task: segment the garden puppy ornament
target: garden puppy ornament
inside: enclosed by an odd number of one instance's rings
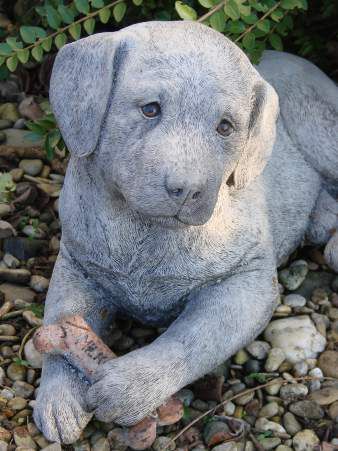
[[[63,357],[50,355],[45,358],[34,413],[36,424],[49,440],[70,443],[76,440],[93,413],[100,420],[126,425],[136,424],[181,388],[207,373],[256,337],[269,321],[277,299],[276,266],[295,249],[307,231],[316,242],[328,240],[330,230],[337,226],[337,206],[331,195],[337,190],[338,170],[338,103],[336,86],[313,65],[290,55],[268,51],[256,70],[241,50],[222,35],[200,24],[179,21],[136,24],[115,33],[98,34],[64,46],[58,53],[52,75],[50,91],[51,104],[71,156],[60,201],[62,228],[61,246],[47,297],[45,324],[55,323],[64,316],[78,314],[84,317],[98,335],[104,338],[115,314],[119,312],[148,324],[170,326],[152,344],[100,365],[91,386]],[[327,261],[334,266],[337,253],[334,235],[328,243]],[[280,97],[280,117],[276,91]]]

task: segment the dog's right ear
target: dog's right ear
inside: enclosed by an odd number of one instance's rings
[[[74,156],[79,157],[87,156],[95,150],[99,137],[102,124],[114,87],[114,81],[120,61],[122,51],[120,32],[97,34],[66,45],[59,51],[54,64],[50,85],[50,98],[52,110],[55,116],[66,145]]]

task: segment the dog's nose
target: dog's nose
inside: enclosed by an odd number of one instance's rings
[[[166,188],[167,192],[172,199],[182,204],[187,202],[196,200],[201,197],[204,188],[200,185],[191,186],[187,185],[186,186],[182,185],[172,184],[167,183]]]

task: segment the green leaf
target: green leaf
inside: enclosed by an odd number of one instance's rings
[[[0,55],[8,56],[12,54],[13,52],[10,46],[6,43],[0,43]]]
[[[185,4],[181,1],[176,1],[175,3],[175,7],[176,11],[181,19],[186,20],[196,20],[197,18],[197,12],[191,7]]]
[[[2,56],[0,56],[0,66],[2,66],[6,60],[6,58]]]
[[[39,135],[39,139],[41,139],[41,136],[45,135],[45,129],[39,122],[41,121],[34,121],[36,122],[31,121],[27,121],[26,124],[27,128],[32,132],[37,135]]]
[[[61,33],[57,35],[54,40],[56,46],[58,50],[59,49],[65,45],[67,41],[67,37],[65,33]]]
[[[240,13],[239,8],[235,0],[228,0],[225,5],[224,8],[224,10],[225,14],[233,20],[238,20],[240,17]]]
[[[264,20],[257,23],[257,28],[266,34],[270,31],[270,21],[267,19]]]
[[[289,15],[288,15],[284,17],[282,21],[283,25],[284,25],[290,30],[292,30],[294,25],[294,23],[293,18]]]
[[[47,13],[46,14],[46,10],[45,7],[41,6],[37,6],[36,8],[35,6],[35,10],[40,17],[45,17]]]
[[[248,16],[242,16],[242,20],[247,24],[250,25],[252,25],[256,23],[258,19],[257,15],[254,13],[252,13]]]
[[[74,3],[76,8],[79,12],[84,14],[88,14],[90,10],[89,5],[89,4],[88,0],[74,0]]]
[[[14,363],[21,366],[29,367],[29,362],[27,360],[21,359],[17,357],[16,356],[13,360]]]
[[[215,12],[210,18],[210,24],[212,28],[220,32],[223,32],[225,29],[225,25],[226,21],[224,12],[222,10]]]
[[[255,42],[255,38],[256,40],[254,33],[250,32],[243,37],[242,42],[245,49],[249,50],[254,48]]]
[[[6,40],[7,44],[11,47],[11,49],[15,50],[22,49],[23,47],[23,43],[19,41],[15,40],[18,38],[14,37],[10,37],[6,38]]]
[[[28,44],[33,44],[36,40],[37,39],[42,39],[46,37],[47,35],[46,30],[40,27],[34,27],[22,26],[24,27],[20,27],[20,33],[23,40]]]
[[[44,311],[44,305],[42,304],[36,304],[32,303],[34,304],[30,304],[28,308],[26,309],[32,311],[36,317],[41,318],[43,317]]]
[[[26,47],[25,49],[21,49],[16,52],[17,56],[19,61],[23,64],[27,63],[27,62],[29,59],[30,53],[28,49]]]
[[[16,55],[13,56],[8,58],[6,62],[7,68],[8,68],[10,72],[14,72],[17,67],[18,63],[18,59]]]
[[[139,6],[143,3],[143,0],[133,0],[134,5]]]
[[[238,6],[240,14],[243,17],[249,16],[251,13],[251,7],[247,5],[239,4]]]
[[[52,37],[49,36],[48,38],[44,39],[41,43],[41,45],[44,51],[49,52],[51,50],[52,44],[53,42]]]
[[[279,9],[276,10],[271,13],[271,17],[275,22],[279,22],[283,17],[284,16],[283,12]]]
[[[88,35],[90,35],[94,32],[95,24],[95,20],[96,19],[90,18],[86,20],[83,25],[85,30],[86,31]]]
[[[74,21],[74,15],[71,9],[66,7],[66,6],[61,4],[61,5],[58,6],[58,11],[64,23],[68,24],[72,24]]]
[[[48,133],[48,138],[49,144],[53,149],[58,144],[61,138],[60,130],[56,129]]]
[[[103,8],[103,9],[99,11],[99,18],[102,23],[105,24],[108,22],[111,15],[111,10],[108,8]]]
[[[283,50],[283,46],[282,41],[279,35],[278,35],[274,33],[269,36],[269,41],[272,47],[276,50],[281,51]]]
[[[48,25],[52,28],[56,30],[60,27],[61,23],[61,17],[57,10],[50,5],[46,5],[47,17],[47,19]]]
[[[127,6],[125,2],[122,2],[114,6],[113,11],[113,15],[116,22],[121,22],[126,12]]]
[[[204,8],[208,8],[208,9],[213,7],[214,5],[214,1],[212,0],[198,0],[198,1]]]
[[[281,0],[281,7],[284,9],[291,10],[297,7],[298,5],[298,1],[296,0]]]
[[[104,1],[102,0],[92,0],[91,3],[93,7],[97,9],[102,8],[105,6]]]
[[[68,30],[71,36],[74,40],[78,40],[80,38],[81,32],[81,24],[79,23],[75,23],[71,25]]]
[[[236,34],[240,34],[244,32],[245,30],[245,26],[242,21],[231,21],[229,29],[230,33]]]
[[[36,46],[38,47],[34,47],[31,52],[33,57],[37,62],[41,62],[43,57],[43,50],[41,46]]]
[[[45,138],[44,145],[47,157],[47,159],[51,161],[53,159],[54,155],[54,149],[50,144],[48,134]]]

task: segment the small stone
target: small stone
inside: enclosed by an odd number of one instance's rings
[[[276,451],[293,451],[291,447],[287,446],[282,444],[283,445],[279,445],[276,449]]]
[[[0,385],[4,385],[4,380],[6,376],[4,369],[1,366],[0,369]]]
[[[338,352],[336,351],[329,350],[324,352],[320,355],[320,356],[318,360],[318,367],[322,370],[324,375],[328,377],[338,378]]]
[[[7,407],[15,411],[19,411],[25,408],[27,404],[27,402],[24,398],[18,397],[14,397],[7,403]]]
[[[0,203],[0,218],[8,216],[12,211],[12,209],[10,205],[5,203]]]
[[[265,386],[265,390],[269,395],[274,396],[278,394],[280,390],[281,386],[282,388],[282,383],[283,379],[277,379],[281,381],[282,382],[277,382],[266,387]]]
[[[12,363],[8,366],[7,371],[7,376],[13,381],[22,381],[25,379],[26,373],[26,368],[23,366],[16,363]]]
[[[36,368],[42,368],[42,354],[36,350],[35,345],[34,347],[33,339],[29,339],[25,345],[24,348],[25,359],[26,359],[31,367]]]
[[[16,236],[16,232],[12,225],[6,221],[0,220],[0,239],[5,239],[14,236]]]
[[[42,451],[62,451],[61,445],[58,443],[53,443],[49,445],[42,449]]]
[[[309,376],[316,378],[318,379],[310,381],[309,388],[310,386],[310,391],[312,392],[320,389],[321,385],[321,381],[323,377],[323,373],[321,369],[317,367],[315,367],[309,371]]]
[[[49,279],[46,278],[42,276],[37,275],[33,275],[31,278],[30,283],[30,287],[34,290],[39,293],[43,293],[43,292],[47,291],[49,284]]]
[[[43,325],[42,319],[38,318],[32,311],[27,310],[22,313],[22,317],[25,319],[28,324],[34,327],[37,326],[39,327]]]
[[[338,400],[338,388],[331,386],[333,387],[328,387],[315,391],[310,394],[309,399],[316,402],[318,404],[323,406],[328,405],[329,405]]]
[[[249,358],[248,354],[247,353],[244,349],[240,349],[235,355],[234,360],[237,365],[243,365]]]
[[[0,440],[5,442],[9,442],[11,440],[12,436],[11,432],[8,430],[0,426]]]
[[[31,277],[31,272],[26,269],[18,269],[0,268],[0,281],[13,283],[24,284],[28,283]]]
[[[107,437],[112,450],[120,451],[124,451],[127,450],[128,446],[125,439],[125,431],[121,428],[114,428],[108,433]]]
[[[279,411],[279,406],[277,402],[269,402],[269,403],[263,406],[260,410],[258,416],[261,417],[270,418],[274,416],[278,415]]]
[[[5,119],[9,121],[11,121],[11,123],[15,122],[20,117],[15,103],[11,103],[7,102],[8,103],[1,104],[0,107],[0,115],[1,119]]]
[[[270,450],[275,448],[281,443],[281,439],[279,438],[264,438],[260,440],[260,444],[264,449],[265,450]]]
[[[329,415],[332,420],[338,423],[338,401],[336,401],[330,406],[329,411]]]
[[[332,307],[330,308],[329,309],[328,315],[331,320],[334,321],[338,320],[338,308]]]
[[[0,324],[0,335],[10,336],[14,336],[16,333],[16,329],[10,324]]]
[[[40,106],[35,100],[33,96],[26,96],[20,103],[18,107],[18,110],[21,115],[22,116],[27,119],[34,121],[40,119],[43,115],[44,114]]]
[[[46,244],[46,241],[29,238],[19,237],[12,237],[4,240],[4,250],[12,254],[19,259],[26,260],[32,257],[38,256],[41,252]]]
[[[11,269],[15,269],[19,267],[20,266],[20,262],[17,258],[12,255],[8,253],[5,253],[3,260],[7,267]]]
[[[286,296],[285,296],[283,300],[284,305],[288,305],[293,308],[296,307],[302,307],[306,305],[306,300],[303,296],[296,294],[290,294]]]
[[[246,347],[247,351],[254,357],[260,360],[262,360],[266,358],[271,347],[268,342],[256,340]]]
[[[295,363],[308,358],[316,358],[318,353],[324,351],[326,344],[326,340],[316,329],[310,317],[301,315],[303,316],[298,316],[275,320],[269,324],[265,331],[265,338],[271,343],[273,347],[281,348],[285,353],[286,359],[291,362]]]
[[[22,169],[18,168],[15,168],[11,170],[10,173],[14,182],[19,182],[22,178],[24,174],[24,171]]]
[[[277,347],[274,347],[269,351],[267,359],[265,365],[265,370],[268,372],[275,372],[281,364],[285,359],[285,354],[283,350]]]
[[[258,360],[254,359],[250,359],[246,361],[243,367],[246,374],[249,375],[253,373],[257,373],[261,372],[262,368],[262,362]]]
[[[255,393],[253,392],[249,392],[235,399],[234,402],[238,405],[243,406],[250,402],[254,397]]]
[[[94,451],[110,451],[110,447],[108,439],[104,437],[101,437],[92,445],[91,450]],[[154,445],[153,446],[154,448]]]
[[[26,120],[24,118],[20,118],[14,123],[13,128],[15,129],[17,129],[21,130],[26,128]]]
[[[204,440],[207,445],[211,447],[220,443],[230,438],[231,436],[229,428],[225,422],[217,421],[212,421],[207,423],[203,431]]]
[[[315,402],[310,400],[301,400],[303,401],[298,401],[294,403],[290,404],[289,409],[291,412],[298,416],[302,418],[315,420],[323,418],[324,414],[324,412],[322,408]]]
[[[24,159],[20,161],[19,166],[24,172],[24,173],[29,175],[32,176],[37,176],[41,171],[43,166],[43,162],[41,160],[37,159]]]
[[[280,391],[280,395],[283,400],[285,400],[289,401],[298,399],[300,397],[305,397],[308,393],[308,388],[307,386],[303,384],[298,383],[296,384],[289,384],[282,387]]]
[[[299,377],[300,376],[305,376],[308,372],[309,368],[307,362],[305,361],[299,361],[301,362],[297,362],[294,366],[294,370],[295,376]]]
[[[293,413],[289,412],[288,412],[284,414],[283,419],[283,424],[288,434],[292,435],[293,436],[302,429],[301,425],[298,421]]]
[[[170,437],[160,436],[155,441],[152,446],[152,450],[153,449],[156,451],[167,451],[174,450],[176,447],[175,442],[172,441]]]
[[[39,239],[43,239],[46,235],[46,233],[39,227],[35,227],[31,225],[28,225],[23,228],[22,232],[27,236],[35,239],[35,238],[39,240]]]
[[[27,139],[27,130],[23,130],[11,128],[12,129],[6,129],[5,131],[7,138],[7,142],[5,143],[9,146],[26,147],[32,147],[32,143],[31,141]],[[34,146],[42,146],[43,144],[43,139],[34,142]]]
[[[14,440],[16,445],[18,446],[22,446],[34,449],[38,448],[36,444],[29,434],[27,428],[23,426],[19,426],[14,429]]]
[[[270,421],[266,418],[260,418],[256,421],[255,426],[255,428],[260,432],[272,431],[275,432],[282,434],[286,433],[286,430],[279,424],[272,421]]]
[[[232,416],[234,414],[236,407],[234,403],[230,401],[224,405],[224,413],[228,416]]]
[[[194,393],[189,389],[183,388],[185,389],[182,389],[178,392],[175,395],[175,397],[181,400],[184,406],[189,407],[191,404],[194,398]]]
[[[26,287],[19,286],[12,284],[8,283],[4,283],[0,285],[0,290],[5,296],[5,301],[13,302],[14,300],[19,299],[26,301],[29,303],[33,302],[36,295],[35,292],[30,289]]]
[[[0,130],[5,130],[3,129],[11,128],[13,125],[13,121],[8,119],[0,119]],[[6,135],[5,136],[6,138]]]
[[[16,381],[15,381],[12,387],[14,391],[15,395],[24,398],[30,398],[34,392],[34,386],[24,381],[18,380]]]
[[[302,260],[300,260],[292,263],[289,268],[284,269],[279,272],[279,279],[283,286],[290,291],[293,291],[300,287],[304,281],[307,275],[308,271],[308,266],[306,262]]]
[[[295,450],[296,451],[310,451],[314,450],[315,446],[319,444],[319,439],[315,433],[311,430],[307,429],[304,429],[296,434],[293,439],[293,446]]]
[[[230,441],[232,442],[223,443],[212,448],[212,451],[238,451],[237,445],[236,442]]]

